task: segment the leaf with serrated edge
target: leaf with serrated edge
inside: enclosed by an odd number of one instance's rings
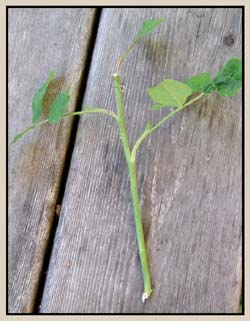
[[[153,19],[145,20],[141,29],[137,35],[134,41],[135,42],[136,42],[140,39],[145,35],[149,33],[155,29],[158,26],[162,23],[166,21],[166,19],[161,18],[159,19]]]
[[[53,70],[49,75],[49,76],[46,82],[38,89],[33,98],[32,105],[32,123],[35,123],[41,117],[42,113],[42,104],[44,96],[50,83],[54,77],[55,76],[55,72]]]
[[[203,72],[186,80],[185,83],[188,84],[193,91],[194,92],[202,92],[208,94],[208,93],[212,93],[216,88],[211,77],[210,73],[206,72]]]
[[[192,89],[186,84],[175,80],[169,79],[162,81],[161,83],[154,87],[149,88],[148,90],[148,94],[154,102],[155,101],[158,105],[162,105],[163,109],[165,106],[172,107],[180,107],[184,104],[186,100],[192,93]]]
[[[61,92],[57,95],[50,108],[48,123],[55,123],[61,119],[64,115],[65,111],[66,113],[68,103],[70,99],[70,97],[67,93],[68,91],[65,92]]]
[[[228,61],[218,73],[215,78],[214,81],[218,93],[222,96],[233,96],[241,89],[242,85],[242,63],[241,59],[237,58],[233,58]]]

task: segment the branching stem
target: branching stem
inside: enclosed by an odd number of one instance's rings
[[[136,154],[139,147],[145,138],[149,136],[151,133],[157,129],[168,120],[183,109],[199,99],[204,95],[202,92],[201,94],[197,96],[182,106],[181,106],[177,108],[172,112],[167,115],[154,125],[150,127],[146,127],[142,134],[141,135],[137,140],[132,150],[131,154],[131,158],[133,161],[136,160]]]
[[[143,276],[144,286],[144,292],[142,298],[143,303],[149,296],[152,292],[151,278],[150,273],[149,267],[146,247],[143,229],[142,218],[141,213],[136,171],[136,153],[142,141],[165,122],[187,106],[189,105],[203,96],[203,93],[188,102],[184,105],[176,109],[165,117],[160,120],[159,122],[152,126],[147,126],[143,133],[138,139],[135,144],[131,152],[126,126],[124,106],[121,79],[118,73],[113,75],[113,81],[115,94],[117,113],[117,122],[119,127],[120,135],[124,152],[125,158],[127,163],[133,207],[134,211],[134,218],[136,234],[141,267],[142,272]],[[118,71],[120,68],[121,64],[126,57],[126,55],[124,55],[118,64]]]
[[[142,298],[143,302],[149,297],[152,291],[151,280],[148,262],[148,260],[145,242],[143,230],[142,219],[141,215],[139,195],[137,182],[136,169],[136,160],[131,160],[131,155],[130,146],[128,138],[125,119],[124,110],[123,94],[121,88],[122,87],[121,82],[120,76],[117,74],[113,74],[113,79],[115,94],[117,113],[117,118],[120,134],[125,156],[127,162],[131,193],[134,212],[134,218],[138,248],[140,260],[144,283],[144,292]]]
[[[117,113],[101,108],[85,106],[84,111],[68,112],[63,115],[63,118],[71,116],[80,116],[93,113],[102,113],[115,119],[118,125],[123,148],[129,174],[131,194],[134,212],[134,218],[138,248],[142,273],[143,274],[144,288],[144,292],[142,298],[143,302],[149,297],[152,291],[151,280],[146,247],[145,243],[140,206],[140,202],[137,182],[136,165],[136,154],[139,147],[145,138],[158,128],[177,113],[203,96],[203,93],[194,98],[182,106],[179,107],[158,122],[154,125],[147,126],[141,135],[137,140],[131,152],[126,125],[123,97],[121,79],[119,74],[114,74],[113,77]],[[32,130],[39,127],[44,124],[49,122],[49,118],[27,128],[16,136],[15,137],[10,145],[11,145],[24,136]],[[124,55],[123,55],[118,64],[118,70],[120,70],[123,61],[124,61],[134,45],[134,42]]]
[[[73,116],[80,116],[93,113],[100,113],[111,117],[115,119],[118,126],[129,175],[131,195],[134,212],[134,219],[140,262],[144,285],[144,290],[142,298],[143,303],[151,295],[152,291],[151,278],[143,229],[136,169],[136,160],[137,152],[144,139],[146,138],[157,129],[176,114],[202,97],[204,93],[200,94],[184,104],[178,107],[160,120],[155,125],[148,124],[131,149],[127,132],[122,87],[120,75],[121,69],[124,62],[134,47],[141,38],[151,31],[166,19],[151,19],[145,21],[140,31],[125,53],[120,58],[117,64],[117,73],[113,75],[113,84],[115,93],[116,107],[117,113],[101,108],[96,108],[84,106],[84,110],[80,111],[62,113],[66,110],[69,97],[69,89],[65,92],[61,92],[59,97],[62,101],[56,98],[55,103],[51,108],[49,118],[38,123],[33,124],[14,137],[10,145],[15,143],[32,130],[46,123],[54,123],[63,118]],[[232,58],[217,75],[214,80],[209,80],[207,87],[209,92],[216,90],[223,96],[232,96],[240,90],[241,86],[241,60],[237,58]],[[33,99],[33,121],[40,119],[42,99],[44,95],[43,90],[47,88],[55,75],[55,72],[51,72],[48,79],[44,85],[38,90]],[[185,92],[189,93],[196,92],[197,87],[200,91],[202,89],[196,83],[202,83],[202,87],[208,80],[203,78],[204,73],[188,80],[196,78],[195,85],[193,84],[189,90],[184,90],[184,95],[186,100]],[[171,91],[177,91],[180,86],[185,89],[185,85],[170,79],[166,79],[163,84],[171,82],[172,87],[169,93],[175,96]],[[161,95],[157,88],[157,96]],[[205,73],[210,78],[210,74]],[[169,99],[166,99],[167,103],[169,103]],[[59,108],[54,110],[54,106]],[[41,89],[43,94],[41,96]]]

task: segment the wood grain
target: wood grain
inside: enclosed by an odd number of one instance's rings
[[[67,183],[41,308],[41,313],[218,313],[237,312],[241,280],[242,158],[242,116],[241,93],[232,98],[223,98],[215,94],[202,99],[175,117],[142,144],[138,157],[138,176],[144,225],[154,288],[153,296],[143,304],[141,300],[143,288],[135,238],[133,215],[126,165],[116,126],[111,119],[94,115],[81,119]],[[130,142],[134,143],[148,120],[156,121],[168,111],[150,112],[151,102],[146,93],[147,88],[166,78],[181,80],[200,72],[209,71],[214,75],[228,58],[241,55],[241,9],[204,8],[118,9],[103,9],[84,101],[87,105],[102,106],[113,111],[115,107],[111,76],[115,71],[116,61],[128,47],[145,18],[164,17],[168,21],[141,42],[128,59],[122,72],[125,89],[125,99]],[[226,39],[230,33],[233,40],[229,43]]]
[[[56,204],[67,149],[73,120],[69,118],[54,126],[45,126],[28,135],[15,145],[9,153],[9,187],[8,262],[8,313],[14,313],[32,312],[45,251],[47,245]],[[44,117],[47,107],[61,88],[65,88],[70,84],[72,98],[69,109],[75,110],[82,76],[84,72],[86,60],[95,13],[95,9],[62,9],[30,8],[9,8],[9,51],[8,55],[9,69],[9,80],[8,84],[9,96],[8,114],[9,118],[9,142],[19,132],[31,125],[31,112],[32,98],[35,92],[45,81],[51,70],[56,70],[56,78],[49,88],[49,92],[44,102]]]

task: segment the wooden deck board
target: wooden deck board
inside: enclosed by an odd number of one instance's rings
[[[95,115],[81,118],[58,226],[41,307],[41,313],[220,313],[237,311],[240,295],[241,273],[242,139],[242,122],[241,95],[231,98],[222,98],[215,94],[191,106],[175,117],[143,143],[138,154],[138,177],[142,209],[154,289],[152,297],[145,303],[140,302],[143,288],[135,238],[133,215],[126,166],[116,126],[112,119]],[[182,80],[199,72],[211,71],[213,76],[228,58],[241,55],[241,9],[196,9],[156,9],[146,8],[142,9],[104,9],[102,15],[84,101],[88,105],[105,107],[113,111],[115,107],[111,76],[115,71],[116,61],[126,49],[146,18],[165,17],[168,22],[142,41],[128,59],[122,71],[130,142],[134,143],[148,120],[155,121],[168,112],[150,112],[151,101],[146,94],[147,88],[166,78]],[[32,164],[39,159],[46,169],[47,174],[52,181],[58,165],[51,166],[47,158],[55,155],[55,144],[46,140],[46,147],[31,157],[25,151],[29,137],[24,145],[20,144],[19,159],[21,154]],[[37,186],[34,181],[36,175],[29,184],[29,200],[25,202],[27,210],[23,211],[36,219]],[[27,186],[27,166],[18,164],[17,176],[24,175],[18,191]],[[45,206],[43,212],[52,205],[50,189],[45,196],[39,198]],[[26,276],[14,274],[16,281]],[[55,134],[54,130],[47,128],[43,131]],[[37,245],[39,235],[31,240]],[[29,224],[24,235],[29,235]],[[15,253],[22,253],[20,246]],[[12,228],[17,221],[12,220]]]
[[[32,312],[34,304],[39,278],[53,218],[67,149],[72,125],[72,119],[68,119],[55,126],[44,126],[28,135],[15,145],[9,153],[9,197],[8,254],[8,313],[15,313]],[[56,70],[56,78],[52,83],[49,89],[49,93],[46,97],[44,108],[46,114],[46,107],[60,89],[70,85],[72,98],[69,109],[75,110],[81,77],[84,72],[87,53],[96,9],[57,9],[35,8],[9,8],[9,81],[8,85],[9,93],[9,141],[19,132],[31,124],[31,112],[32,98],[35,92],[45,81],[51,70]]]
[[[152,296],[144,305],[141,300],[143,288],[137,251],[129,186],[125,162],[116,126],[111,119],[95,115],[80,119],[77,138],[68,179],[59,223],[41,307],[42,313],[215,313],[236,312],[239,304],[241,277],[242,135],[242,124],[241,93],[232,98],[222,98],[215,94],[194,104],[175,117],[142,144],[138,159],[138,176],[142,209],[154,289]],[[228,58],[241,55],[241,9],[142,9],[105,9],[102,15],[84,102],[93,106],[102,106],[114,111],[115,107],[111,76],[114,72],[117,59],[124,52],[146,18],[165,17],[168,22],[140,43],[128,59],[122,72],[125,89],[125,99],[130,142],[134,142],[149,119],[156,120],[168,111],[150,112],[151,103],[146,94],[147,88],[166,78],[181,80],[203,71],[211,71],[213,76]],[[235,41],[229,45],[225,40],[229,33]]]

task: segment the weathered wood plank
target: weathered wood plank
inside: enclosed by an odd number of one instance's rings
[[[138,157],[138,175],[147,244],[149,250],[154,289],[152,297],[143,304],[141,300],[143,288],[135,238],[134,224],[126,166],[116,126],[111,119],[95,116],[81,119],[71,166],[40,312],[71,313],[215,313],[233,312],[237,310],[241,278],[241,206],[242,154],[241,145],[242,115],[240,94],[233,98],[222,98],[214,94],[177,115],[143,144]],[[151,103],[146,94],[147,88],[166,78],[182,80],[199,72],[211,71],[214,75],[228,58],[241,55],[241,9],[182,8],[156,9],[146,8],[142,9],[105,9],[102,15],[86,93],[84,100],[86,104],[106,107],[113,111],[115,107],[111,76],[115,69],[117,60],[126,49],[145,18],[166,17],[167,23],[142,42],[129,58],[123,69],[128,124],[130,141],[134,143],[149,118],[154,121],[168,111],[150,112]],[[227,42],[229,34],[233,41]]]
[[[30,134],[13,147],[9,155],[9,238],[8,295],[9,313],[32,312],[42,264],[54,213],[67,148],[72,125],[72,119],[68,119],[53,127],[46,126]],[[49,94],[46,99],[50,102],[60,89],[70,85],[72,98],[69,110],[75,110],[81,78],[85,69],[87,51],[90,41],[92,27],[96,12],[96,9],[35,9],[9,8],[9,15],[9,107],[8,111],[9,119],[9,141],[16,134],[31,124],[31,106],[34,93],[46,79],[51,70],[56,70],[57,76],[49,88]]]

